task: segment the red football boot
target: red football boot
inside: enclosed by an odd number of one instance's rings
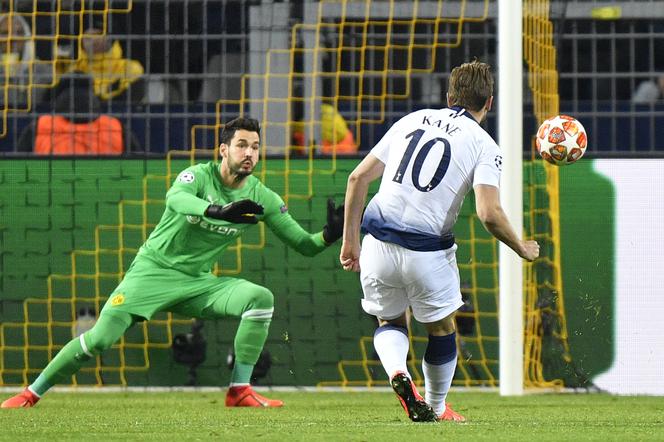
[[[445,409],[439,418],[440,421],[446,421],[465,422],[466,418],[453,410],[450,403],[446,403]]]
[[[243,386],[238,386],[230,387],[227,393],[225,403],[226,407],[283,407],[283,401],[270,399],[266,398],[254,391],[250,385],[245,385]]]
[[[40,398],[27,388],[23,392],[8,399],[3,402],[0,406],[0,408],[31,408],[38,402]]]

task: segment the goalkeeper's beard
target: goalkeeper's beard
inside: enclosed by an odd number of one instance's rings
[[[251,167],[245,170],[242,166],[243,161],[240,163],[234,163],[229,160],[229,170],[232,176],[234,176],[236,181],[242,180],[242,179],[252,175],[254,168],[253,162],[251,162]]]

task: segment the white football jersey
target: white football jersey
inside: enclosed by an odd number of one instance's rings
[[[379,190],[369,203],[363,216],[362,229],[379,240],[395,243],[412,250],[427,251],[447,249],[455,243],[452,231],[465,196],[474,185],[486,184],[498,187],[502,163],[502,155],[496,143],[465,109],[458,107],[439,109],[425,109],[414,112],[398,120],[370,152],[386,165]]]

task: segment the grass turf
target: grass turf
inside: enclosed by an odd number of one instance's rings
[[[664,440],[664,397],[618,397],[600,394],[546,394],[504,398],[495,393],[453,393],[449,398],[456,410],[468,418],[468,423],[413,423],[408,420],[393,394],[378,392],[313,393],[275,392],[266,395],[285,399],[286,407],[279,409],[258,409],[224,408],[224,393],[170,392],[166,393],[67,393],[53,392],[32,409],[0,410],[0,440],[178,440],[216,440],[335,441],[496,440],[524,441],[599,440]]]

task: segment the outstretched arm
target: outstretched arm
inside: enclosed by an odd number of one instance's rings
[[[358,272],[360,269],[359,263],[360,247],[360,227],[362,214],[365,204],[370,183],[382,176],[385,166],[377,157],[369,153],[353,171],[350,175],[348,179],[345,201],[345,213],[344,220],[343,239],[340,256],[340,262],[345,270]]]
[[[529,261],[535,260],[539,255],[539,246],[536,241],[528,240],[521,240],[511,225],[500,203],[499,189],[491,185],[479,184],[474,187],[476,202],[476,211],[479,218],[484,226],[492,235],[512,249],[521,257]]]
[[[317,254],[336,241],[341,237],[343,226],[343,215],[344,209],[343,205],[336,207],[333,200],[330,198],[327,203],[327,222],[322,232],[310,233],[301,227],[299,223],[293,219],[287,211],[285,204],[279,199],[280,204],[276,207],[282,207],[285,209],[269,210],[264,220],[268,226],[280,239],[283,242],[298,252],[306,256],[312,256]]]
[[[306,256],[313,256],[321,252],[340,238],[343,228],[343,205],[336,207],[331,197],[327,202],[327,223],[321,232],[311,233],[307,231],[291,216],[286,205],[279,195],[266,188],[261,201],[265,206],[265,215],[262,219],[282,242],[299,253]]]
[[[305,256],[313,256],[326,249],[327,245],[323,239],[322,232],[310,233],[300,226],[298,222],[294,220],[290,214],[285,213],[280,215],[277,219],[265,218],[265,222],[281,241],[299,253]]]

